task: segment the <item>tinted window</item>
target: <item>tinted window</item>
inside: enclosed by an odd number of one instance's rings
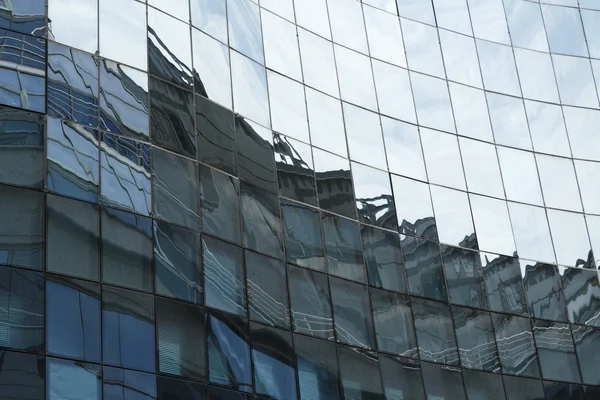
[[[338,400],[340,396],[339,389],[339,377],[336,350],[335,344],[333,343],[300,335],[294,335],[294,344],[298,367],[298,375],[300,395],[300,400],[311,400],[315,399],[326,400]]]
[[[583,383],[596,385],[600,384],[600,378],[596,372],[596,367],[600,361],[600,330],[592,327],[577,326],[573,325],[572,327],[574,344],[577,352]]]
[[[541,380],[514,377],[505,375],[503,377],[507,398],[511,400],[543,400],[545,396],[544,395],[543,385]]]
[[[202,208],[202,227],[203,231],[235,243],[240,243],[241,239],[240,228],[239,203],[239,184],[238,180],[207,167],[200,166],[200,196]]]
[[[534,326],[533,330],[539,357],[542,375],[544,379],[558,380],[577,383],[581,382],[581,378],[571,332],[570,326],[567,324],[539,320],[534,322]]]
[[[323,229],[327,254],[328,270],[330,274],[342,277],[348,279],[364,283],[366,279],[363,258],[360,234],[358,224],[343,218],[326,214],[323,219]]]
[[[308,145],[286,137],[275,132],[274,137],[274,146],[276,161],[279,190],[280,195],[297,201],[316,206],[317,204],[315,176],[313,166],[311,147]]]
[[[367,287],[362,285],[335,278],[330,278],[331,295],[335,322],[336,337],[338,342],[349,344],[356,346],[374,349],[375,345],[372,316],[370,311],[368,293]]]
[[[273,150],[271,131],[261,127],[253,125],[238,115],[235,120],[236,128],[235,127],[236,147],[238,161],[239,175],[240,179],[245,180],[253,185],[273,193],[277,193],[277,183],[275,162]]]
[[[398,294],[381,290],[371,289],[371,303],[376,334],[377,346],[379,350],[401,355],[405,357],[417,357],[417,347],[414,332],[412,315],[410,306],[408,296]]]
[[[496,346],[493,327],[489,313],[482,311],[459,307],[452,307],[452,311],[460,358],[462,367],[493,372],[499,372],[500,368],[500,364]]]
[[[282,203],[283,226],[285,237],[286,251],[287,261],[302,266],[322,271],[325,269],[325,264],[324,251],[320,225],[320,219],[318,211],[299,204],[288,202]]]
[[[466,400],[460,369],[423,362],[421,364],[426,393],[428,399],[452,400]]]
[[[206,386],[187,381],[161,376],[157,376],[157,399],[180,400],[206,400]]]
[[[404,292],[406,291],[406,287],[405,268],[400,246],[400,236],[396,233],[382,230],[361,224],[362,241],[365,261],[368,277],[369,285],[389,290]]]
[[[46,358],[46,373],[47,379],[46,388],[47,394],[46,399],[51,400],[61,400],[67,398],[84,398],[90,400],[102,400],[102,374],[101,367],[97,365],[65,360],[50,358]]]
[[[420,363],[412,360],[399,357],[395,357],[380,355],[379,359],[383,384],[386,399],[393,400],[403,399],[420,400],[425,400],[423,388],[423,383],[421,373]]]
[[[469,400],[504,400],[506,399],[503,385],[502,376],[498,374],[487,373],[468,370],[463,370],[463,375],[467,396]]]
[[[138,400],[151,400],[156,398],[156,376],[149,374],[109,367],[103,367],[103,400],[128,400],[134,398]]]
[[[366,400],[383,398],[383,391],[380,374],[379,365],[377,354],[372,352],[338,345],[338,353],[343,395],[344,400],[353,400],[357,399]]]
[[[562,281],[569,320],[572,323],[591,325],[597,326],[600,325],[600,284],[597,270],[592,270],[576,268],[567,268],[562,275]]]
[[[523,276],[530,311],[534,317],[561,321],[566,321],[566,306],[560,277],[556,265],[536,263],[535,265],[527,265]]]
[[[484,289],[482,272],[478,253],[460,248],[447,246],[442,246],[442,254],[445,274],[447,281],[450,300],[453,304],[463,305],[483,309],[488,309],[487,296]]]
[[[442,268],[439,247],[437,243],[426,240],[407,236],[402,237],[402,247],[405,259],[407,273],[410,293],[416,295],[427,297],[439,300],[446,300],[447,295]]]
[[[427,360],[456,366],[459,362],[455,335],[449,307],[444,304],[422,299],[414,298],[412,300],[415,327],[420,356],[421,360]]]
[[[533,336],[529,319],[521,317],[508,315],[492,314],[492,319],[503,373],[527,377],[540,377],[539,369]]]
[[[485,284],[489,302],[490,308],[494,311],[522,314],[527,313],[527,300],[524,292],[518,259],[511,257],[488,254],[481,254]]]
[[[8,399],[21,400],[44,400],[44,373],[41,367],[44,362],[43,358],[39,356],[4,351],[0,353],[2,361],[0,368],[0,397]]]
[[[198,140],[198,146],[197,157],[198,161],[219,169],[230,174],[237,175],[237,167],[235,158],[234,125],[234,117],[232,112],[210,101],[203,97],[195,96],[196,106],[196,132]]]

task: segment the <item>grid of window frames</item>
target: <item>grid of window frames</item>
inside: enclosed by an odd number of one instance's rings
[[[0,398],[31,400],[87,399],[242,400],[258,397],[280,400],[521,399],[600,399],[600,255],[600,183],[600,23],[600,6],[596,0],[215,0],[0,0]]]

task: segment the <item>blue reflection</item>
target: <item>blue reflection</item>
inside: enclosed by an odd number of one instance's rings
[[[213,383],[230,387],[241,391],[252,392],[252,380],[250,362],[250,351],[245,322],[240,318],[212,313],[208,318],[208,334],[209,380]]]
[[[46,0],[26,0],[24,1],[14,1],[10,2],[4,1],[0,2],[3,7],[0,16],[0,27],[9,29],[13,31],[42,37],[45,33],[46,20],[45,22],[46,8]]]
[[[150,400],[156,398],[156,376],[154,375],[108,367],[104,367],[103,372],[104,385],[103,386],[103,400]]]
[[[100,400],[102,391],[101,384],[101,371],[100,366],[72,361],[61,360],[59,359],[47,358],[47,400],[83,399],[88,400]]]
[[[57,278],[56,280],[48,280],[46,284],[47,312],[47,349],[49,353],[94,362],[100,362],[100,312],[99,285],[88,284],[84,282]]]

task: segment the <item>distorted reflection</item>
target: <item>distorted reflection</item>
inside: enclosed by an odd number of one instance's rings
[[[273,136],[271,131],[265,128],[246,120],[242,117],[236,116],[235,121],[235,138],[237,157],[239,178],[248,182],[260,188],[276,194],[278,192],[277,179],[277,173],[275,163],[273,147]]]
[[[394,194],[395,204],[400,232],[416,236],[437,240],[437,232],[429,188],[428,184],[418,181],[401,177],[395,175],[391,175]]]
[[[50,42],[48,46],[48,66],[47,70],[48,86],[48,114],[57,117],[74,121],[85,125],[98,126],[98,61],[91,55],[60,45]]]
[[[235,243],[241,243],[239,204],[239,181],[236,179],[213,169],[201,165],[199,168],[200,182],[200,196],[202,216],[202,231]]]
[[[571,327],[567,324],[538,320],[534,322],[534,332],[540,363],[542,375],[543,379],[549,379],[580,383],[581,377],[570,328]]]
[[[232,93],[230,67],[229,51],[228,47],[217,41],[200,31],[192,28],[193,57],[194,71],[194,86],[195,92],[220,104],[230,109],[232,108]]]
[[[397,219],[395,209],[395,205],[392,193],[389,174],[385,172],[360,164],[353,162],[351,166],[353,179],[357,210],[360,221],[366,223],[387,228],[393,230],[397,230]]]
[[[237,175],[237,166],[235,154],[234,127],[234,114],[228,109],[220,106],[201,96],[195,96],[196,118],[197,160],[201,162],[233,175]]]
[[[514,239],[506,202],[481,196],[470,194],[469,196],[478,243],[479,249],[506,255],[514,255],[515,251]]]
[[[559,274],[559,269],[556,265],[537,263],[528,263],[522,260],[521,264],[523,272],[523,279],[528,301],[529,308],[532,316],[536,318],[540,318],[557,321],[565,321],[567,320],[565,299],[561,283],[561,278]]]
[[[31,399],[44,399],[44,377],[45,371],[39,366],[44,364],[43,356],[6,351],[2,351],[0,355],[3,361],[0,367],[0,374],[10,377],[2,383],[2,391],[5,396],[26,398]]]
[[[491,310],[516,314],[527,314],[527,301],[523,286],[519,260],[516,258],[505,256],[500,256],[488,253],[480,253],[481,262],[483,270],[485,284]]]
[[[305,203],[316,206],[317,205],[315,176],[312,159],[311,146],[288,138],[275,132],[274,137],[274,146],[280,195],[286,197]]]
[[[307,143],[310,143],[306,110],[306,102],[304,94],[304,89],[301,84],[276,73],[268,71],[267,78],[268,82],[272,129]]]
[[[338,346],[338,354],[340,369],[341,386],[342,386],[344,400],[361,399],[381,399],[383,396],[382,382],[381,382],[378,358],[376,353],[359,349],[342,346]]]
[[[352,218],[356,218],[356,211],[355,202],[353,194],[353,187],[349,161],[345,159],[318,149],[313,148],[313,153],[319,202],[319,205],[322,209],[340,214]]]
[[[467,370],[463,370],[463,377],[465,385],[465,390],[469,400],[503,400],[506,398],[502,376],[497,374]]]
[[[36,38],[2,29],[0,29],[0,103],[39,112],[45,112],[46,87],[44,88],[46,55],[45,40]]]
[[[600,330],[595,328],[589,327],[577,326],[573,325],[572,328],[573,338],[578,358],[583,383],[592,385],[596,385],[600,384],[600,380],[597,373],[597,366],[600,359]]]
[[[438,243],[422,239],[409,236],[401,236],[402,249],[404,254],[409,290],[411,294],[439,300],[446,301],[447,297],[447,291],[443,276],[440,252]]]
[[[459,358],[453,324],[449,306],[443,304],[428,300],[413,298],[412,303],[415,327],[418,344],[420,359],[426,361],[431,361],[448,365],[455,366],[459,366]]]
[[[104,59],[100,65],[100,127],[105,130],[142,139],[147,141],[149,136],[149,122],[148,81],[147,75],[131,68]]]
[[[191,48],[190,27],[184,23],[175,19],[170,16],[149,6],[148,11],[148,68],[149,72],[170,82],[176,84],[186,87],[191,90],[193,85],[192,76],[192,59]]]
[[[62,121],[52,118],[47,119],[47,183],[48,189],[56,193],[86,201],[96,203],[98,198],[98,188],[100,171],[99,167],[98,140],[97,132],[66,121]]]
[[[568,266],[589,267],[593,267],[594,263],[594,256],[591,247],[584,218],[582,214],[548,209],[547,212],[549,222],[558,264]]]
[[[104,396],[115,400],[124,400],[128,398],[130,393],[134,392],[139,400],[152,400],[156,398],[156,376],[139,372],[114,368],[108,367],[103,367],[103,392]]]
[[[336,349],[336,344],[307,337],[302,335],[294,335],[294,348],[298,366],[299,394],[301,400],[308,400],[316,397],[323,400],[337,400],[340,398],[339,389],[339,376]]]
[[[13,31],[36,36],[44,36],[45,26],[45,0],[36,0],[21,2],[12,2],[3,0],[0,4],[3,7],[3,11],[0,15],[0,27],[9,29]]]
[[[101,192],[102,204],[149,216],[152,210],[151,201],[150,146],[124,137],[104,133],[101,148]]]
[[[508,203],[516,246],[519,256],[528,259],[548,262],[552,263],[556,262],[545,211],[543,208],[531,206],[524,204],[510,202]]]
[[[418,354],[416,340],[414,334],[413,321],[408,296],[381,290],[371,289],[371,301],[376,335],[377,347],[379,350],[401,355],[407,357],[416,358]]]
[[[483,273],[478,252],[447,246],[441,246],[441,250],[445,274],[447,281],[450,300],[451,303],[461,305],[482,309],[488,309],[488,304],[487,297],[483,281]]]
[[[360,234],[358,226],[355,222],[336,216],[330,214],[326,214],[322,217],[323,231],[327,256],[328,272],[333,275],[343,277],[343,278],[364,283],[366,279],[366,273],[364,268]]]
[[[595,326],[600,326],[600,279],[598,271],[578,268],[567,268],[562,275],[562,282],[569,320],[571,323]]]
[[[423,362],[421,364],[427,399],[460,400],[466,400],[464,388],[462,381],[462,374],[461,369],[453,367],[437,365],[433,363]]]
[[[408,398],[415,400],[425,400],[424,388],[421,373],[420,362],[400,357],[394,357],[380,354],[379,359],[381,371],[381,375],[384,388],[384,393],[387,399],[391,399],[399,395]]]
[[[84,363],[68,360],[57,359],[48,357],[46,360],[45,371],[47,379],[46,390],[46,398],[50,400],[59,400],[70,397],[79,398],[84,398],[90,400],[102,400],[102,370],[99,365]]]
[[[460,307],[452,307],[452,310],[457,338],[458,348],[461,360],[461,367],[499,373],[500,369],[500,362],[497,350],[495,337],[490,314],[486,312]]]
[[[363,246],[364,256],[370,286],[401,292],[406,292],[406,288],[405,267],[400,245],[400,238],[397,233],[375,228],[365,225],[361,225],[362,242]]]
[[[243,256],[242,249],[228,243],[211,238],[207,236],[202,236],[204,281],[206,300],[206,305],[215,308],[231,313],[244,316],[246,315],[246,303],[245,282],[243,266]]]
[[[331,296],[335,325],[336,338],[338,342],[369,349],[375,348],[375,342],[372,317],[369,304],[369,296],[367,287],[359,284],[350,282],[342,279],[330,277],[329,280],[331,291]]]
[[[288,284],[290,292],[290,303],[291,313],[294,331],[303,334],[330,340],[334,340],[334,328],[332,316],[331,299],[327,275],[306,269],[288,265]]]
[[[506,374],[539,378],[540,374],[538,360],[529,318],[499,314],[492,314],[492,320],[502,368],[502,372]]]

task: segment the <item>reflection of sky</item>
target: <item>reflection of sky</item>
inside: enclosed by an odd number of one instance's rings
[[[93,53],[98,49],[97,25],[97,19],[98,15],[97,10],[98,4],[98,0],[49,0],[48,9],[49,26],[51,27],[49,34],[49,38],[70,46]],[[19,0],[14,3],[19,3]]]

